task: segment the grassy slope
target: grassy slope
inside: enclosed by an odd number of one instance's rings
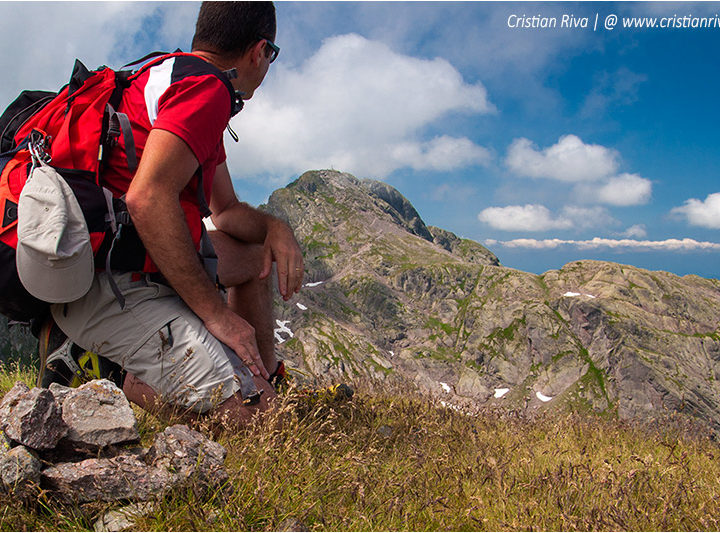
[[[226,490],[203,496],[190,489],[178,490],[155,503],[155,512],[137,521],[138,530],[276,530],[286,528],[321,530],[718,530],[720,519],[716,503],[720,495],[720,448],[704,436],[689,438],[681,426],[665,423],[643,428],[613,421],[557,414],[528,419],[484,413],[469,416],[406,390],[368,382],[356,384],[359,390],[352,402],[337,406],[319,403],[309,408],[294,395],[288,395],[276,411],[239,434],[223,435],[219,440],[229,449],[227,464],[231,477]],[[29,506],[2,495],[0,502],[0,528],[4,530],[81,530],[91,528],[94,520],[110,506],[99,504],[68,508],[44,496]],[[32,373],[18,368],[7,370],[0,383],[2,394],[17,377],[32,383]],[[163,423],[142,414],[139,421],[147,440]]]

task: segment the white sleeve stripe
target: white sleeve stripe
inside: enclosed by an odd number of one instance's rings
[[[144,92],[144,96],[150,124],[153,126],[158,114],[159,100],[163,93],[169,88],[175,60],[175,56],[158,65],[151,67],[149,71],[149,77]]]

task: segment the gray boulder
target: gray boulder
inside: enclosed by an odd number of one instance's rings
[[[201,489],[223,483],[229,478],[223,466],[226,452],[223,447],[186,426],[178,425],[170,427],[156,437],[152,448],[117,448],[111,445],[139,439],[135,415],[122,391],[109,380],[96,380],[74,389],[52,385],[51,389],[29,388],[19,381],[0,402],[0,423],[4,431],[0,431],[0,483],[14,495],[23,498],[31,497],[41,487],[72,503],[127,500],[147,501],[189,481],[194,482],[191,487]],[[43,466],[34,451],[27,449],[43,450],[43,461],[56,463],[42,470]],[[12,449],[12,441],[22,444]],[[96,456],[88,458],[88,451]]]
[[[49,390],[37,388],[30,390],[24,383],[18,382],[6,395],[0,405],[0,427],[10,439],[28,447],[38,450],[45,450],[54,448],[57,444],[67,433],[67,429],[53,395]]]
[[[93,527],[96,532],[122,531],[132,527],[137,519],[153,512],[155,506],[150,502],[139,502],[130,504],[121,508],[109,511],[96,521]]]
[[[224,447],[184,425],[175,425],[168,428],[157,436],[146,457],[148,463],[172,473],[177,483],[181,483],[191,478],[199,480],[204,483],[221,484],[228,480],[228,475],[223,465],[227,453]]]
[[[74,443],[101,447],[122,442],[138,440],[139,436],[136,418],[125,395],[114,383],[108,380],[94,380],[70,391],[64,399],[62,409],[62,419],[69,428],[67,438]]]
[[[95,501],[111,502],[124,499],[145,501],[156,495],[161,494],[171,487],[172,476],[164,469],[149,466],[135,455],[121,455],[111,458],[93,458],[74,463],[61,463],[46,469],[42,472],[42,479],[46,486],[59,494],[67,501],[81,503]]]
[[[61,385],[57,383],[53,383],[47,388],[53,393],[56,402],[61,409],[65,399],[68,395],[73,389],[69,387]]]
[[[6,452],[0,459],[0,478],[4,487],[15,495],[22,496],[28,496],[34,493],[39,486],[40,476],[42,465],[38,458],[30,450],[23,446],[18,446]]]

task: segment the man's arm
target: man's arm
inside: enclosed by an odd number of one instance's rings
[[[231,348],[249,367],[255,375],[270,376],[262,363],[255,339],[254,328],[231,310],[225,303],[208,277],[198,259],[179,199],[180,194],[194,174],[199,164],[192,151],[181,138],[165,130],[152,129],[145,146],[138,170],[127,192],[126,202],[134,224],[151,258],[182,299],[203,322],[210,333]]]
[[[300,290],[304,273],[302,253],[290,227],[281,220],[237,200],[226,164],[222,163],[217,168],[214,180],[210,207],[213,214],[212,219],[216,228],[244,242],[264,244],[264,268],[260,275],[261,280],[270,275],[273,261],[277,262],[278,280],[278,289],[286,302]]]

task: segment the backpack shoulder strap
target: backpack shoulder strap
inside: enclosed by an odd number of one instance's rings
[[[182,64],[180,67],[180,75],[186,74],[191,75],[207,74],[216,76],[227,88],[230,102],[231,117],[238,113],[242,108],[243,104],[240,93],[236,92],[230,81],[233,77],[237,77],[235,70],[223,71],[196,55],[179,51],[173,53],[157,56],[153,53],[148,56],[154,58],[142,66],[127,79],[131,82],[138,77],[148,69],[172,57],[183,58]]]
[[[169,52],[158,51],[154,51],[141,58],[128,63],[122,66],[121,69],[125,69],[132,66],[136,65],[157,57],[169,55]],[[177,48],[176,52],[181,52],[181,50]]]

